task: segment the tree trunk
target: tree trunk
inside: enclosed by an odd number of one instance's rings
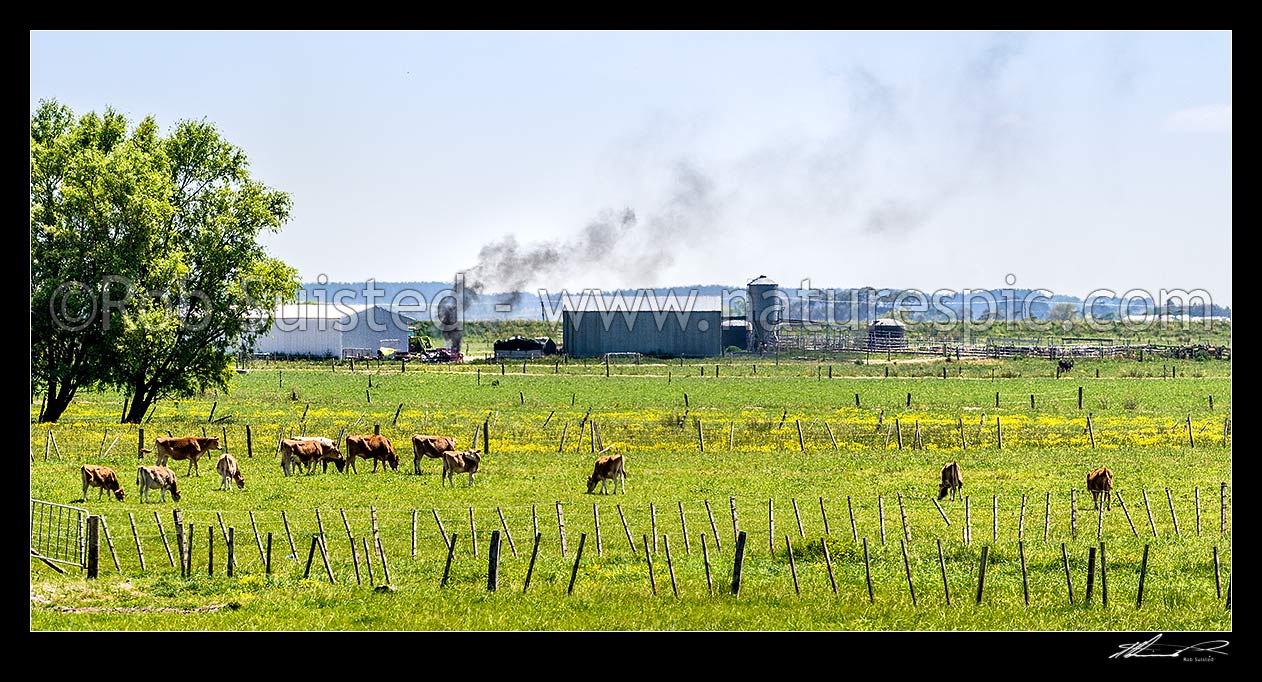
[[[67,384],[59,384],[50,381],[48,388],[47,403],[40,418],[40,423],[56,423],[72,401],[75,393],[74,389]]]
[[[122,423],[141,424],[154,400],[153,396],[137,393],[134,398]]]

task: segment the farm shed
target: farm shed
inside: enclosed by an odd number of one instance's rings
[[[664,357],[716,357],[722,354],[721,338],[723,317],[721,296],[698,296],[690,298],[656,297],[591,296],[582,298],[575,304],[567,303],[562,313],[563,344],[569,356],[578,358],[595,357],[614,352],[636,352],[645,355]]]
[[[878,349],[882,350],[906,348],[906,326],[903,322],[890,318],[879,318],[868,325],[868,348],[873,349]]]
[[[415,321],[415,315],[401,313],[380,305],[350,304],[298,304],[277,306],[271,328],[254,341],[253,353],[318,357],[342,357],[351,350],[373,354],[381,346],[404,352],[408,351],[409,323]]]

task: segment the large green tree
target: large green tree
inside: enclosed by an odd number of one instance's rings
[[[245,153],[222,138],[214,126],[203,121],[182,121],[164,138],[151,117],[129,130],[127,120],[112,110],[75,119],[69,109],[55,102],[43,102],[32,118],[32,379],[47,401],[41,420],[56,421],[81,387],[112,387],[124,391],[130,404],[123,421],[139,423],[158,399],[188,395],[212,387],[227,389],[232,355],[268,326],[274,301],[292,299],[298,288],[296,270],[268,255],[258,240],[263,232],[275,232],[288,220],[291,202],[286,193],[271,189],[251,178]]]

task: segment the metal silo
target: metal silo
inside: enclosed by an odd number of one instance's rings
[[[782,315],[785,305],[784,297],[777,284],[763,274],[747,284],[749,301],[747,305],[748,319],[752,331],[750,351],[760,352],[775,338],[776,328],[782,320]]]

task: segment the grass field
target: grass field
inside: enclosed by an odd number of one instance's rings
[[[124,398],[110,393],[82,394],[53,429],[57,443],[44,460],[47,425],[32,425],[31,498],[84,507],[105,517],[121,572],[103,542],[100,579],[86,580],[77,568],[62,576],[32,560],[31,630],[1220,630],[1232,627],[1225,601],[1231,567],[1231,372],[1227,362],[1082,360],[1060,380],[1048,360],[922,362],[896,358],[696,361],[615,365],[545,362],[429,367],[317,363],[255,363],[227,392],[159,404],[144,428],[149,446],[156,435],[224,434],[248,481],[244,491],[222,492],[210,459],[190,478],[185,463],[174,463],[184,496],[179,506],[193,530],[193,575],[183,578],[168,560],[154,511],[174,552],[173,502],[141,504],[134,492],[137,426],[117,424]],[[371,433],[375,425],[396,444],[402,466],[387,471],[283,477],[275,451],[278,434]],[[453,434],[463,449],[483,427],[492,439],[474,486],[439,487],[439,462],[425,460],[417,477],[408,440],[412,433]],[[627,495],[586,495],[594,420],[600,443],[627,456]],[[359,586],[347,533],[371,540],[374,511],[394,592],[373,592],[361,555]],[[78,466],[104,463],[119,471],[128,499],[79,502]],[[1123,502],[1098,516],[1084,490],[1087,471],[1108,464]],[[940,467],[959,460],[969,501],[933,503]],[[1108,606],[1103,607],[1098,573],[1090,607],[1084,604],[1088,551],[1106,543]],[[732,596],[733,503],[747,541],[739,596]],[[504,538],[496,593],[486,589],[491,532],[508,527],[516,552]],[[322,526],[336,583],[331,585],[318,550],[304,579],[312,540]],[[220,520],[235,531],[236,572],[229,578]],[[448,553],[434,513],[457,542],[446,587],[440,587]],[[1143,607],[1135,608],[1144,545],[1149,548]],[[523,594],[536,524],[541,538],[528,590]],[[982,546],[989,546],[982,602],[976,596]],[[268,576],[258,547],[272,534],[272,574]],[[867,539],[874,603],[869,603],[863,544]],[[1069,559],[1074,603],[1069,603],[1061,543]],[[208,576],[207,534],[213,526],[215,567]],[[1025,603],[1018,539],[1025,558],[1030,606]],[[384,583],[380,555],[373,553],[374,583]],[[652,549],[654,594],[643,547]],[[563,513],[566,547],[563,557],[557,505]],[[246,455],[245,426],[251,426],[253,457]],[[132,520],[148,567],[141,570]],[[821,548],[828,545],[836,593]],[[576,573],[574,561],[583,532],[587,534]],[[904,514],[910,538],[903,560]],[[701,536],[710,559],[708,583]]]

